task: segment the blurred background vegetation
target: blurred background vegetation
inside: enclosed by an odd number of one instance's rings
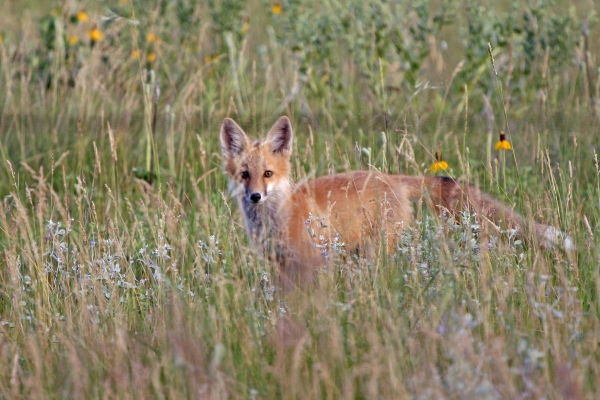
[[[596,124],[589,116],[590,103],[596,102],[598,81],[593,49],[586,48],[583,24],[595,44],[598,34],[594,4],[590,1],[570,2],[549,1],[496,2],[484,7],[475,1],[411,2],[191,1],[142,2],[50,2],[5,1],[3,23],[3,84],[8,95],[3,100],[4,152],[23,160],[71,148],[80,134],[96,136],[109,120],[117,135],[117,152],[126,149],[133,161],[146,159],[144,124],[143,70],[152,69],[160,86],[158,140],[158,165],[174,175],[184,174],[182,161],[186,159],[195,133],[210,141],[216,125],[226,115],[231,115],[260,133],[277,115],[287,113],[323,132],[344,132],[337,143],[350,152],[361,129],[367,137],[377,131],[413,133],[421,144],[416,150],[420,161],[428,163],[439,144],[450,152],[465,126],[472,148],[484,149],[488,132],[513,131],[519,156],[542,136],[552,153],[558,153],[586,123]],[[487,43],[492,45],[498,77],[492,71]],[[499,83],[503,89],[503,98],[494,92]],[[91,147],[83,146],[86,157],[91,155]],[[98,42],[91,38],[92,31],[99,35]],[[124,175],[132,169],[123,164]],[[369,140],[360,136],[360,145]]]

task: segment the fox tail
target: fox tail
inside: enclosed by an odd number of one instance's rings
[[[509,228],[517,228],[521,237],[529,232],[538,242],[539,246],[543,248],[561,248],[566,251],[575,250],[575,244],[572,238],[567,234],[550,225],[540,223],[533,221],[530,225],[509,206],[495,199],[490,195],[481,191],[472,185],[463,184],[451,178],[445,177],[421,177],[404,176],[400,177],[404,186],[409,188],[410,197],[414,199],[426,198],[431,207],[440,213],[445,211],[456,218],[462,210],[469,210],[476,213],[483,219],[493,223],[496,227],[503,225]]]

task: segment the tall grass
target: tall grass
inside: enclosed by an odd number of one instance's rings
[[[599,210],[600,204],[599,136],[592,101],[598,97],[596,49],[586,49],[579,28],[581,15],[588,15],[590,43],[599,38],[595,2],[581,2],[569,12],[565,1],[485,9],[470,1],[430,3],[426,2],[282,1],[280,14],[269,0],[190,2],[115,2],[98,8],[95,2],[5,2],[0,20],[0,198],[0,397],[13,398],[596,398],[600,384],[600,298]],[[464,213],[460,222],[439,221],[428,208],[415,204],[418,222],[405,231],[395,254],[370,259],[338,249],[327,268],[315,272],[316,286],[285,294],[278,289],[272,265],[259,258],[247,239],[238,207],[227,192],[217,135],[222,118],[230,115],[257,138],[282,114],[291,116],[295,129],[294,178],[298,180],[344,170],[378,168],[394,173],[426,174],[438,147],[450,165],[449,175],[475,184],[515,207],[523,216],[557,226],[575,239],[577,251],[541,250],[533,238],[517,239],[512,231],[487,229],[478,216]],[[489,149],[501,129],[509,133],[515,156],[504,157],[504,177],[498,177],[499,153]],[[147,91],[147,70],[152,70],[159,88],[156,127],[152,129],[154,94]],[[487,44],[491,43],[499,79],[494,77]],[[104,37],[93,44],[88,33],[95,26]],[[82,9],[90,16],[87,22],[76,18]],[[502,97],[493,93],[502,84]]]

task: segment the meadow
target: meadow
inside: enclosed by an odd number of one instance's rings
[[[493,2],[485,6],[474,0],[404,1],[362,0],[158,0],[66,1],[0,0],[0,42],[0,398],[27,398],[377,399],[592,399],[600,397],[600,199],[599,6],[594,0]],[[479,216],[464,212],[460,221],[440,220],[424,204],[416,204],[417,222],[405,231],[393,255],[379,249],[375,260],[337,248],[326,268],[315,272],[315,285],[289,292],[278,289],[275,266],[259,257],[247,238],[240,209],[227,190],[218,135],[223,118],[232,117],[253,137],[261,137],[281,114],[291,117],[295,132],[293,163],[295,181],[355,169],[374,169],[391,173],[449,176],[477,186],[515,208],[524,217],[553,225],[572,236],[577,250],[542,249],[533,237],[516,238],[514,230],[484,226]],[[495,149],[501,132],[506,133],[511,149]],[[438,150],[448,168],[432,172]]]

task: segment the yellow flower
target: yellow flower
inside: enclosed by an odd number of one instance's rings
[[[156,60],[156,54],[154,52],[150,52],[147,57],[148,62],[152,63],[153,62]]]
[[[213,53],[215,54],[205,56],[204,60],[206,64],[208,64],[214,61],[218,60],[219,56],[217,53]]]
[[[77,35],[70,35],[68,38],[68,43],[71,47],[79,42],[79,39]]]
[[[449,167],[448,163],[442,159],[441,150],[437,150],[436,153],[436,162],[435,162],[428,168],[434,173],[436,173],[443,170],[444,171],[448,169]]]
[[[55,8],[51,10],[51,14],[53,17],[57,17],[60,13],[60,10],[56,8]]]
[[[89,18],[88,14],[84,11],[82,10],[77,13],[76,17],[79,22],[86,22],[90,19]]]
[[[4,41],[3,40],[3,37],[1,33],[0,35],[0,42]]]
[[[282,11],[281,3],[277,2],[273,4],[272,9],[272,13],[278,15],[276,14],[280,14]]]
[[[245,34],[248,30],[250,27],[250,20],[249,16],[244,16],[243,19],[243,24],[240,29],[240,33]]]
[[[500,139],[495,145],[495,149],[498,150],[512,150],[512,148],[511,144],[507,139],[506,141],[506,136],[504,132],[502,130],[500,133]]]
[[[137,60],[140,58],[140,51],[137,49],[135,49],[133,50],[131,55],[132,59]]]
[[[509,141],[505,140],[500,140],[502,141],[498,141],[495,145],[495,149],[498,150],[511,150],[512,148],[512,147]]]
[[[432,172],[436,173],[442,170],[446,171],[449,167],[448,163],[447,162],[442,160],[443,161],[437,161],[430,166],[429,168]]]
[[[157,35],[153,33],[148,33],[146,37],[146,40],[150,43],[157,41],[158,39]]]
[[[102,31],[97,28],[92,28],[94,29],[90,29],[89,34],[90,38],[92,41],[93,42],[97,42],[101,41],[104,37],[104,35]]]

